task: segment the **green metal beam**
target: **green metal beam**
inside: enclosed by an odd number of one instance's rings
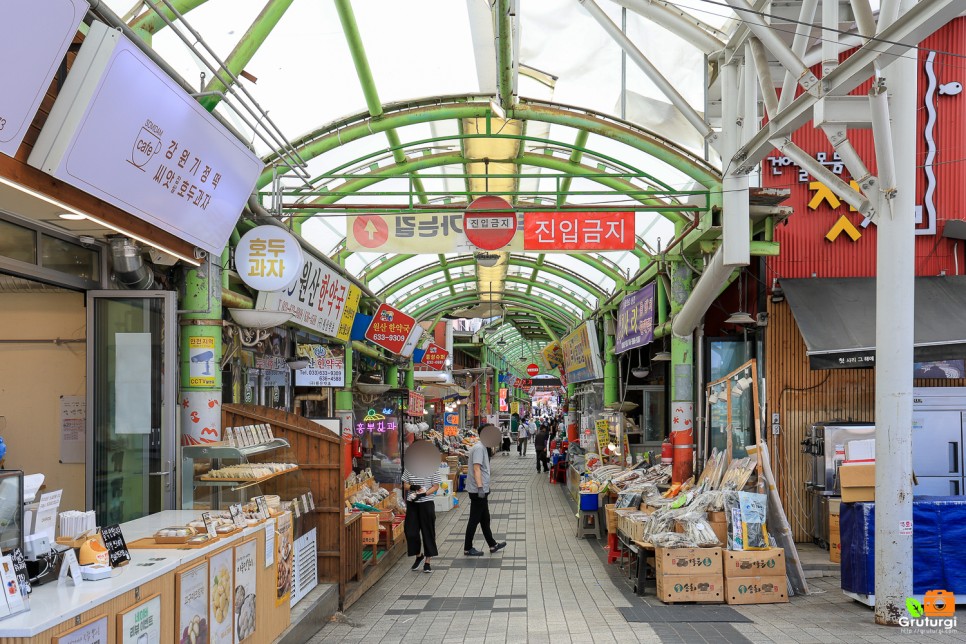
[[[699,157],[658,135],[622,122],[616,122],[603,115],[571,109],[548,103],[518,102],[507,117],[525,120],[532,120],[584,130],[632,147],[664,162],[711,190],[720,190],[721,181],[719,172]],[[488,102],[468,102],[478,97],[469,97],[460,102],[441,103],[437,102],[417,107],[406,104],[395,105],[376,120],[360,115],[328,125],[293,142],[301,157],[307,161],[338,147],[380,132],[414,124],[445,120],[486,117],[490,109]],[[272,171],[266,171],[258,180],[257,187],[263,187],[272,182]],[[275,155],[269,155],[267,161],[271,161]]]
[[[440,262],[440,266],[448,283],[453,279],[449,270],[449,265],[447,264],[445,254],[439,254],[438,258]],[[457,294],[451,283],[449,287],[452,295]]]
[[[245,67],[292,4],[294,0],[269,0],[252,24],[236,45],[225,61],[227,69],[236,77]],[[204,92],[224,92],[232,82],[230,78],[221,73],[211,79],[204,89]],[[198,97],[199,103],[209,111],[213,110],[222,99],[220,95],[207,95]]]
[[[580,130],[577,134],[572,152],[569,161],[575,164],[579,164],[583,155],[583,150],[586,146],[590,134],[585,130]],[[568,176],[561,180],[557,197],[557,205],[560,206],[566,202],[572,181],[572,177]]]
[[[393,306],[402,309],[430,293],[449,287],[461,284],[474,282],[478,278],[474,275],[454,279],[448,283],[440,283],[423,289],[400,300],[394,301]],[[537,284],[538,288],[556,296],[578,308],[587,316],[593,311],[586,303],[563,290],[549,284]],[[510,283],[529,284],[527,278],[520,276],[507,275],[505,281]]]
[[[413,254],[398,254],[383,261],[365,273],[360,278],[368,284],[369,283],[384,272],[416,256]]]
[[[150,44],[154,34],[168,25],[161,16],[162,15],[173,22],[176,18],[175,14],[159,0],[150,0],[142,14],[128,24],[144,41]],[[179,14],[184,15],[208,0],[171,0],[171,5]]]
[[[350,0],[335,0],[335,4],[365,99],[370,117],[379,119],[383,114],[383,107],[378,95],[375,83],[351,4]],[[394,128],[385,128],[384,131],[392,149],[395,162],[400,165],[406,165],[407,159],[401,148],[401,142]],[[413,174],[411,179],[418,196],[420,203],[428,203],[421,180]]]
[[[574,325],[579,321],[575,315],[551,302],[537,298],[526,298],[523,293],[506,292],[503,303],[510,304],[508,308],[530,308],[558,321],[568,327]],[[417,319],[439,312],[457,308],[480,301],[479,294],[472,292],[467,292],[452,298],[435,299],[406,312]]]
[[[550,337],[552,341],[559,341],[559,337],[549,325],[543,317],[538,315],[537,318],[541,325]]]
[[[498,94],[501,107],[508,112],[513,106],[512,85],[513,74],[512,76],[513,63],[512,54],[513,50],[510,8],[511,4],[510,0],[498,0],[495,7],[497,13],[495,23],[498,43],[497,52],[497,68]]]

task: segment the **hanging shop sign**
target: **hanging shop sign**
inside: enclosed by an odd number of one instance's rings
[[[383,434],[389,431],[395,431],[399,425],[394,418],[387,418],[386,414],[379,413],[373,409],[369,409],[364,417],[355,426],[355,431],[357,435],[363,435],[367,433]]]
[[[444,419],[443,436],[458,436],[459,432],[459,414],[455,412],[446,412],[444,415]]]
[[[631,212],[525,212],[524,217],[524,250],[545,252],[560,251],[582,251],[633,250],[636,244],[635,225],[635,214]]]
[[[469,239],[464,229],[465,212],[446,213],[424,213],[408,215],[388,215],[370,214],[347,217],[346,240],[347,250],[355,252],[425,254],[454,253],[463,254],[479,250]],[[509,243],[500,249],[504,251],[519,252],[523,250],[523,235],[514,235]],[[522,216],[516,215],[516,230],[522,230]]]
[[[423,416],[425,409],[425,397],[421,394],[414,391],[409,391],[408,415],[413,416]]]
[[[303,264],[300,276],[285,290],[259,293],[256,304],[257,309],[292,313],[292,323],[331,337],[339,337],[347,301],[350,295],[349,282],[315,257],[307,256]]]
[[[336,335],[338,339],[348,342],[351,334],[352,324],[359,307],[362,292],[360,288],[353,284],[349,284],[349,293],[345,300],[342,315]]]
[[[520,410],[520,404],[518,401],[514,401],[510,403],[510,410],[511,414],[519,414]]]
[[[445,363],[449,353],[444,349],[434,343],[430,343],[427,348],[420,363],[438,370],[443,370],[445,367]]]
[[[101,22],[93,22],[28,160],[29,164],[209,252],[220,256],[264,165],[261,159],[123,35]]]
[[[244,284],[258,291],[276,291],[288,288],[301,274],[304,259],[301,247],[297,239],[285,229],[277,226],[266,225],[254,228],[246,233],[235,248],[234,258],[236,271]]]
[[[607,420],[596,420],[595,423],[596,436],[597,440],[598,454],[602,456],[606,454],[610,442],[609,429],[609,424]]]
[[[88,2],[81,0],[34,0],[30,2],[3,2],[3,22],[0,28],[0,59],[9,65],[16,65],[16,73],[4,74],[3,91],[0,95],[0,152],[13,158],[19,148],[81,22],[89,8]]]
[[[319,344],[298,344],[297,349],[297,356],[309,359],[309,364],[305,368],[295,371],[295,386],[332,387],[345,387],[345,351],[343,347]]]
[[[603,372],[597,340],[596,330],[593,321],[587,321],[561,340],[561,345],[566,373],[568,381],[572,383],[583,382],[603,378]]]
[[[559,341],[554,341],[543,347],[542,354],[544,360],[552,370],[557,369],[563,366],[563,359]]]
[[[416,325],[416,320],[410,316],[387,304],[382,303],[377,310],[365,334],[366,339],[394,354],[403,355],[403,351],[408,339],[415,329],[423,329]]]
[[[508,389],[504,388],[499,388],[499,412],[508,412],[509,408],[507,400],[508,394]]]
[[[635,292],[625,296],[619,305],[616,329],[616,336],[615,353],[619,354],[635,348],[647,345],[653,341],[655,301],[655,284],[652,282]]]
[[[540,371],[539,367],[536,363],[532,363],[528,365],[526,370],[528,375],[532,377],[538,375]]]
[[[501,197],[487,195],[478,198],[468,205],[464,215],[463,226],[467,238],[475,247],[485,250],[495,250],[503,248],[513,239],[517,229],[517,215],[513,210],[511,204]]]

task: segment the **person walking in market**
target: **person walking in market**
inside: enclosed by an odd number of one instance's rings
[[[464,554],[468,556],[482,556],[483,552],[475,548],[473,544],[477,528],[480,528],[491,553],[495,553],[507,546],[506,542],[497,542],[491,532],[489,511],[487,498],[490,492],[490,461],[488,449],[496,449],[500,443],[500,430],[492,425],[487,425],[480,431],[480,439],[471,449],[468,454],[468,475],[466,481],[466,487],[471,503],[464,543]]]
[[[531,435],[535,432],[532,417],[528,417],[521,422],[518,437],[518,453],[520,458],[526,456],[528,442]]]
[[[408,556],[416,558],[410,570],[417,571],[422,563],[423,573],[432,573],[431,559],[438,555],[436,536],[434,495],[441,485],[441,475],[439,471],[439,450],[429,441],[421,440],[413,442],[407,449],[405,455],[406,466],[402,477],[403,487],[406,503],[406,513],[404,525]]]
[[[543,472],[549,472],[548,443],[550,436],[547,429],[548,424],[545,420],[539,427],[533,439],[534,447],[536,451],[536,469],[538,474],[543,466]]]

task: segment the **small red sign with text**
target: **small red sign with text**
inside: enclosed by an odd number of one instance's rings
[[[430,367],[440,370],[445,369],[445,361],[449,354],[446,350],[433,343],[430,343],[427,348],[421,360],[421,363]]]
[[[635,217],[633,212],[525,212],[524,217],[524,251],[546,251],[563,250],[568,251],[591,250],[595,251],[612,250],[632,250],[635,246]]]
[[[468,240],[477,247],[486,250],[496,250],[509,244],[516,232],[517,226],[517,217],[510,203],[499,197],[488,195],[475,199],[466,209],[463,222],[464,232]]]
[[[531,377],[539,374],[539,369],[538,365],[532,363],[527,366],[527,372]]]
[[[383,303],[378,308],[365,334],[365,338],[371,342],[386,349],[395,354],[400,354],[407,339],[416,324],[416,320],[395,308]]]
[[[411,416],[423,416],[425,408],[425,399],[423,395],[413,391],[409,391],[409,403],[407,413]]]

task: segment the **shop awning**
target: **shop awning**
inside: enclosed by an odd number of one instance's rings
[[[445,400],[469,397],[470,393],[466,388],[453,384],[429,384],[421,386],[420,391],[425,397],[426,400]]]
[[[872,367],[875,363],[876,292],[874,278],[815,278],[811,279],[781,279],[781,285],[806,344],[811,369]],[[966,358],[966,276],[946,277],[917,277],[915,281],[915,300],[909,304],[915,307],[915,362],[922,362]]]

